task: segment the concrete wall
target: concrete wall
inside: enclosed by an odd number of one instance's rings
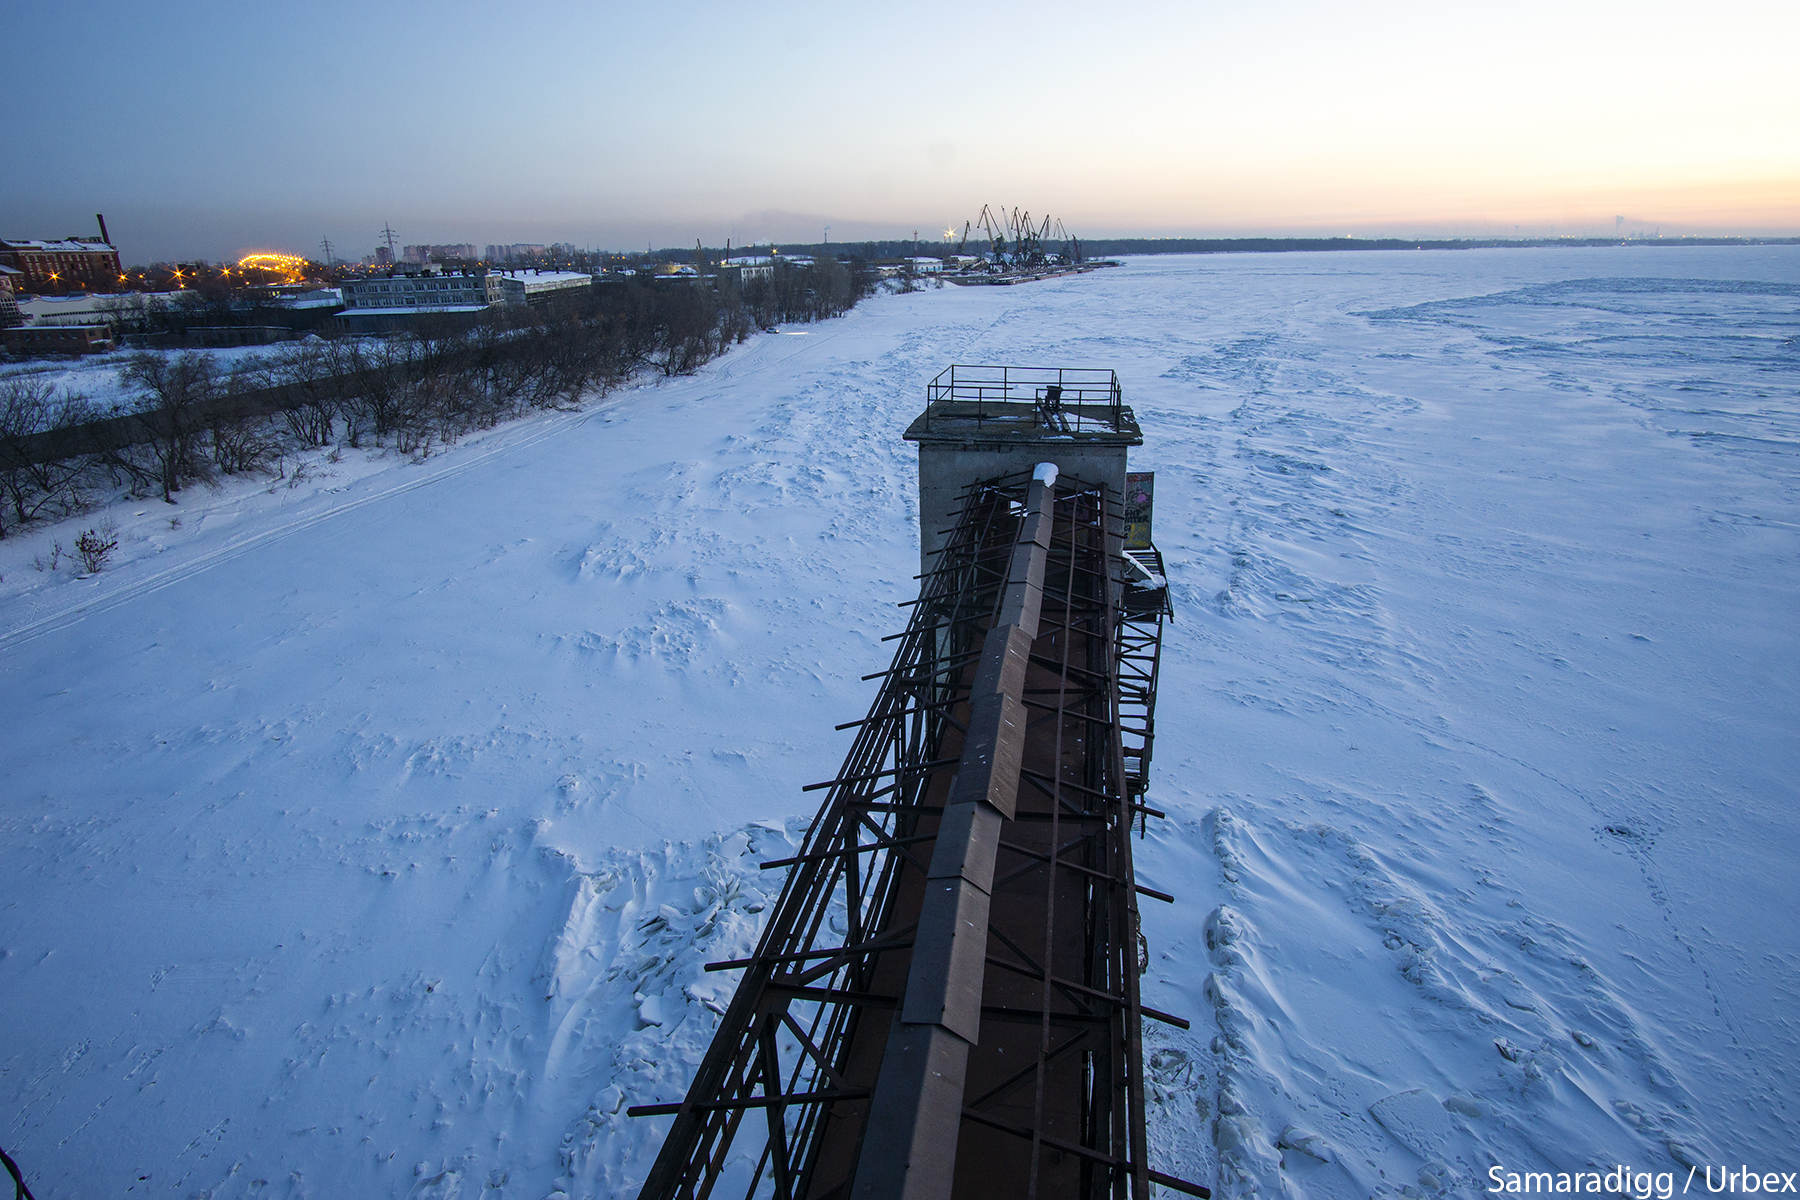
[[[921,573],[930,569],[932,557],[948,539],[948,530],[956,523],[962,491],[975,481],[1018,472],[1028,472],[1041,462],[1053,462],[1061,475],[1075,476],[1089,483],[1107,483],[1115,500],[1124,493],[1128,446],[1084,444],[1048,440],[962,443],[920,441],[919,474]]]

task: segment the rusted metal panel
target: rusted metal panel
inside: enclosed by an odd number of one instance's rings
[[[900,1017],[901,1025],[941,1025],[973,1045],[979,1040],[982,989],[988,933],[989,897],[985,890],[963,877],[929,879],[915,932],[911,969]],[[877,1095],[890,1083],[885,1079],[877,1083]]]
[[[978,671],[971,688],[972,696],[999,694],[1021,695],[1034,636],[1015,625],[997,626],[986,634],[982,647]]]
[[[1020,534],[1020,541],[1032,542],[1042,546],[1047,550],[1050,546],[1054,521],[1050,513],[1039,511],[1027,512]]]
[[[991,892],[995,861],[1004,817],[987,803],[954,803],[946,808],[939,825],[935,851],[931,860],[927,878],[933,880],[963,878],[985,892]]]
[[[962,1117],[962,1103],[969,1044],[939,1025],[900,1026],[889,1038],[879,1077],[894,1084],[872,1099],[851,1193],[855,1200],[950,1200],[956,1165],[954,1148]]]
[[[1015,695],[1001,694],[974,698],[971,703],[970,732],[964,744],[964,753],[950,796],[952,804],[982,802],[1009,820],[1015,813],[1023,744],[1028,722],[1027,709]]]

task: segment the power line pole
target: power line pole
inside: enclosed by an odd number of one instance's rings
[[[333,249],[328,237],[322,239],[321,245],[326,258],[326,264],[328,267],[334,264],[332,255]]]
[[[383,236],[390,254],[390,259],[392,259],[396,235],[394,231],[384,222]]]

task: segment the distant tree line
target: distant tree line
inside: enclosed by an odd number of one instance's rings
[[[266,472],[281,477],[293,452],[331,446],[382,446],[420,458],[468,433],[538,410],[566,409],[648,371],[666,377],[687,374],[763,327],[838,317],[874,289],[875,275],[854,265],[826,259],[809,268],[783,265],[770,278],[660,279],[645,275],[604,283],[542,306],[494,309],[472,324],[423,317],[413,332],[385,337],[314,336],[224,365],[210,353],[141,350],[125,359],[120,375],[134,399],[120,410],[106,411],[24,373],[0,379],[0,538],[24,523],[82,512],[100,495],[122,487],[172,500],[181,489],[226,475]]]
[[[1424,239],[1338,237],[1334,238],[1141,238],[1083,239],[1082,246],[1088,257],[1158,254],[1253,253],[1309,251],[1429,250],[1522,247],[1569,247],[1640,245],[1717,245],[1784,244],[1800,242],[1794,238],[1713,238],[1691,237],[1651,239],[1647,238],[1548,238]]]

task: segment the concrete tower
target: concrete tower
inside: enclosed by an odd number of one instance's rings
[[[928,570],[957,516],[958,495],[976,481],[1033,469],[1038,463],[1053,462],[1061,474],[1107,485],[1115,501],[1125,493],[1128,447],[1142,444],[1142,434],[1130,408],[1123,405],[1116,373],[1106,369],[957,366],[949,367],[928,385],[926,410],[908,427],[903,437],[919,444],[921,571]]]

